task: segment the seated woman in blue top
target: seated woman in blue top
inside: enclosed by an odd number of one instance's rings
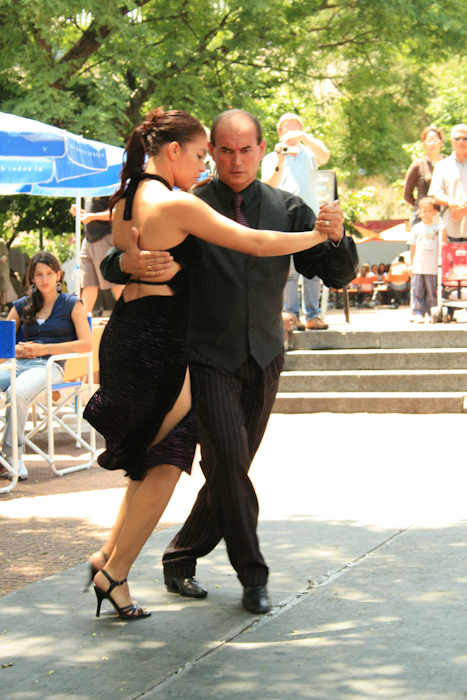
[[[92,346],[91,333],[86,313],[80,299],[74,295],[62,293],[62,271],[58,260],[49,252],[41,251],[34,256],[29,265],[26,280],[28,294],[15,302],[8,316],[8,320],[15,320],[17,332],[21,326],[24,341],[16,344],[16,356],[17,360],[16,381],[18,444],[18,468],[19,480],[27,480],[28,473],[23,461],[24,445],[24,431],[30,405],[34,398],[46,389],[46,363],[51,355],[73,352],[89,352]],[[3,438],[3,453],[7,461],[11,463],[12,442],[9,409],[7,409],[5,428]],[[59,383],[63,376],[65,360],[52,363],[52,383]],[[0,370],[0,391],[8,391],[10,384],[10,370]],[[11,478],[10,472],[3,467],[0,472]]]

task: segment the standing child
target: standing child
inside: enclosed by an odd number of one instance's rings
[[[431,197],[424,197],[419,204],[419,213],[421,221],[412,228],[408,241],[410,248],[410,267],[412,271],[412,293],[411,306],[413,323],[424,323],[426,313],[431,320],[431,308],[437,306],[437,267],[438,245],[438,224],[433,220],[437,212],[435,199]]]

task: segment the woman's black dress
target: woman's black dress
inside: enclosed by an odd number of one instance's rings
[[[85,410],[85,417],[106,439],[106,449],[98,458],[99,465],[110,470],[124,468],[131,479],[141,480],[147,468],[162,464],[170,464],[190,473],[197,440],[197,425],[192,409],[160,443],[151,446],[167,413],[172,409],[184,383],[187,368],[186,341],[191,270],[201,255],[199,241],[190,235],[183,242],[169,251],[182,268],[168,283],[174,292],[173,296],[147,296],[126,303],[120,296],[101,340],[99,356],[100,364],[100,387],[90,400]]]

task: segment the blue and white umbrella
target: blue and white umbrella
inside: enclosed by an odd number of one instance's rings
[[[80,137],[62,129],[33,120],[0,112],[0,195],[25,194],[58,197],[75,197],[77,213],[75,224],[77,265],[79,269],[80,236],[81,232],[79,216],[81,196],[110,196],[119,185],[124,149]],[[77,274],[77,285],[79,288],[79,274]]]
[[[48,196],[74,196],[77,189],[83,190],[84,194],[102,196],[113,192],[119,183],[119,174],[122,165],[123,149],[80,137],[62,129],[33,120],[0,112],[0,194],[12,194],[21,193]]]

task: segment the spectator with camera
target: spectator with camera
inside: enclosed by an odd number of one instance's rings
[[[319,166],[326,164],[330,156],[328,149],[321,141],[304,131],[302,119],[296,114],[284,113],[276,124],[279,140],[273,152],[266,155],[262,163],[262,181],[275,188],[281,189],[301,197],[317,217],[319,212],[317,181],[317,171]],[[302,291],[306,317],[306,326],[300,321],[301,306],[298,287],[299,275],[294,266],[293,259],[291,261],[288,281],[284,291],[284,312],[297,318],[297,327],[301,330],[324,330],[329,326],[320,319],[320,303],[321,281],[317,276],[310,279],[303,278]]]

